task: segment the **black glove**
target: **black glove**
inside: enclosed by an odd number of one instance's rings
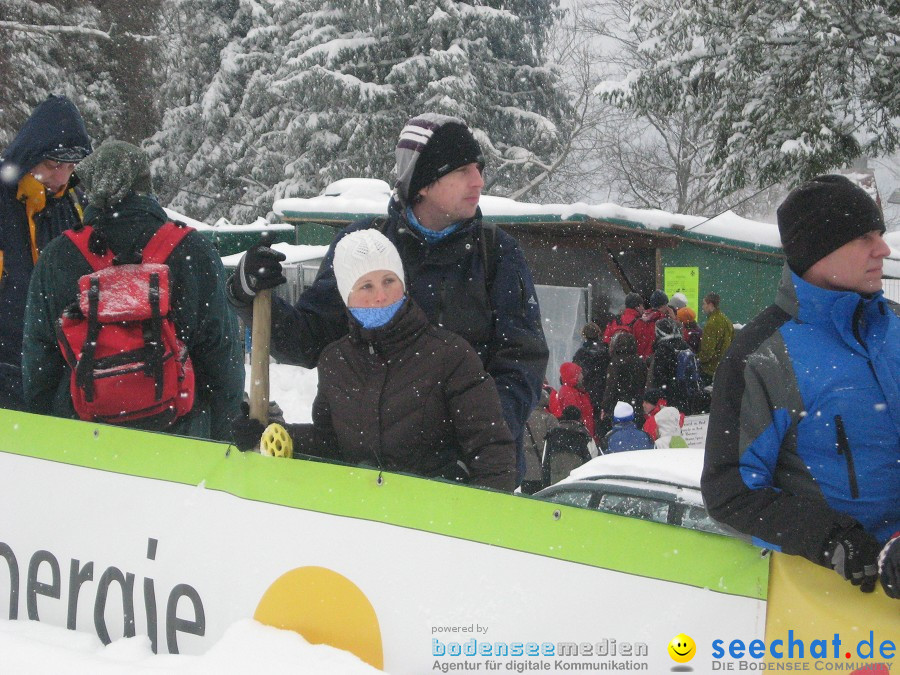
[[[881,584],[887,596],[896,599],[900,599],[900,534],[897,534],[885,544],[878,557],[878,566]]]
[[[266,427],[262,423],[255,419],[249,417],[249,405],[244,401],[241,405],[242,414],[234,419],[231,424],[232,438],[233,443],[239,450],[244,451],[252,450],[259,445],[260,439]]]
[[[232,294],[235,298],[244,302],[251,302],[258,291],[276,287],[287,282],[280,263],[286,259],[285,255],[263,243],[258,243],[247,251],[240,261],[236,271],[230,280]]]
[[[873,536],[864,530],[860,524],[849,527],[838,528],[833,531],[824,551],[826,561],[835,571],[854,585],[859,586],[862,592],[873,592],[878,578],[878,559],[880,546]]]

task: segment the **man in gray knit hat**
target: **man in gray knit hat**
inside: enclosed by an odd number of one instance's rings
[[[276,298],[272,310],[272,353],[279,361],[314,368],[324,346],[348,333],[347,311],[339,295],[333,269],[334,245],[348,232],[377,227],[396,247],[405,267],[408,292],[424,310],[430,322],[457,333],[473,346],[496,384],[507,423],[520,449],[519,478],[525,472],[520,440],[526,419],[537,403],[545,373],[548,354],[531,274],[517,241],[503,231],[483,224],[478,206],[484,183],[482,176],[484,160],[478,141],[462,119],[429,112],[410,119],[402,129],[396,149],[396,184],[386,217],[364,219],[348,226],[334,239],[313,286],[306,290],[294,307]],[[252,318],[252,300],[258,290],[285,283],[280,264],[284,256],[261,244],[248,251],[228,285],[230,299],[247,322]]]

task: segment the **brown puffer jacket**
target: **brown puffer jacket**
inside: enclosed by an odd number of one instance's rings
[[[319,389],[313,408],[313,420],[319,439],[331,436],[336,441],[341,461],[431,477],[453,477],[458,471],[458,459],[466,465],[471,484],[509,491],[515,489],[516,451],[514,442],[503,417],[497,389],[471,345],[453,333],[430,325],[425,314],[409,297],[393,319],[381,329],[365,330],[354,320],[350,320],[350,334],[326,346],[318,363]]]

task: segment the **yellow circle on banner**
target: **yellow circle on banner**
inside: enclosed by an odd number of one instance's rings
[[[379,669],[383,669],[383,646],[378,618],[368,598],[352,581],[334,571],[321,567],[311,566],[293,569],[279,577],[264,593],[254,613],[254,619],[268,625],[297,632],[312,644],[325,644],[353,653],[362,660]]]
[[[264,431],[261,437],[260,444],[260,451],[262,455],[291,458],[293,450],[291,437],[283,426],[277,423],[271,423]]]

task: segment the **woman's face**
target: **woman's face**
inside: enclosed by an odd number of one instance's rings
[[[348,299],[348,307],[355,308],[371,308],[389,306],[402,298],[404,293],[403,284],[394,272],[385,270],[378,270],[366,274],[359,278],[353,286]]]

